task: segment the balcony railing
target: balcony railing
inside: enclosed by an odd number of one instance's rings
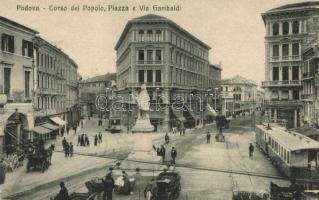
[[[280,61],[284,61],[295,60],[300,60],[301,58],[301,56],[299,55],[293,55],[291,56],[285,56],[279,57],[281,56],[275,56],[271,57],[271,61],[275,62],[278,61],[276,62]]]
[[[310,79],[314,77],[314,73],[312,72],[306,72],[302,74],[303,79]]]
[[[289,86],[301,86],[301,81],[299,80],[283,80],[281,81],[266,81],[262,82],[262,87],[274,87],[278,86],[276,87]]]
[[[273,106],[302,106],[302,102],[299,100],[265,100],[264,103],[264,105]]]
[[[163,64],[163,60],[140,60],[135,63],[138,65],[162,65]]]
[[[301,99],[306,100],[312,100],[314,96],[313,94],[302,94],[301,97]]]
[[[137,87],[137,88],[144,84],[149,88],[169,88],[173,89],[176,88],[192,90],[207,90],[204,87],[200,86],[189,85],[185,85],[173,83],[172,84],[168,83],[154,82],[150,82],[146,83],[142,82],[140,83],[127,83],[126,86],[129,87]]]
[[[44,88],[38,88],[37,91],[37,93],[44,94],[48,94],[57,95],[61,94],[61,95],[65,94],[60,90],[58,89]]]

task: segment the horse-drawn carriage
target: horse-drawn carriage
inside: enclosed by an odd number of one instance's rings
[[[37,170],[37,169],[42,171],[43,172],[48,169],[51,164],[51,160],[53,151],[54,149],[54,145],[52,145],[47,149],[44,148],[44,145],[36,145],[36,148],[29,148],[28,157],[27,155],[28,160],[27,165],[27,171],[28,173],[31,169]]]
[[[166,171],[161,173],[160,173],[156,179],[148,184],[145,189],[145,195],[148,200],[174,200],[178,199],[179,196],[181,191],[181,182],[180,184],[181,176],[176,172]],[[156,186],[151,185],[156,184]]]

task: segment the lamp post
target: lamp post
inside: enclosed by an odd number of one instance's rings
[[[213,96],[215,96],[214,101],[214,106],[215,112],[217,110],[216,107],[217,93],[217,92],[219,88],[215,88],[214,91],[215,95]]]
[[[211,89],[207,89],[206,92],[208,92],[204,95],[207,95],[204,100],[205,104],[203,106],[203,115],[202,113],[203,117],[203,124],[204,128],[206,124],[206,119],[205,115],[207,107],[207,106],[209,103],[209,97]]]

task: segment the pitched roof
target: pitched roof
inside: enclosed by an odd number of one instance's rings
[[[195,41],[202,45],[208,49],[211,49],[211,47],[197,38],[177,24],[173,21],[169,19],[168,18],[153,14],[148,14],[146,15],[134,18],[128,21],[117,43],[116,42],[115,50],[117,50],[124,38],[127,33],[132,25],[132,24],[139,23],[143,23],[143,22],[147,23],[154,22],[152,23],[159,22],[166,23],[171,25],[173,26],[191,38]]]
[[[116,73],[107,73],[107,74],[95,76],[96,77],[89,78],[85,80],[80,81],[80,83],[96,82],[110,82],[108,81],[115,80],[116,78]]]
[[[221,84],[245,84],[258,85],[253,81],[238,75],[235,76],[235,77],[228,79],[223,79],[221,82]]]
[[[270,10],[267,12],[271,11],[275,11],[291,9],[295,9],[312,8],[319,8],[319,1],[313,1],[311,2],[305,2],[290,4],[288,4],[281,6],[278,7]]]
[[[2,16],[0,16],[0,21],[3,21],[4,22],[20,28],[33,33],[34,34],[39,34],[39,32],[33,29],[23,25],[12,20],[4,17]]]

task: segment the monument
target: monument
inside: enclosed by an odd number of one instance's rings
[[[141,90],[139,94],[135,96],[135,99],[137,103],[138,109],[138,116],[137,120],[135,124],[132,128],[132,132],[148,133],[154,131],[154,126],[151,124],[149,116],[150,107],[149,100],[150,102],[150,98],[147,91],[146,86],[144,83],[141,87]]]

